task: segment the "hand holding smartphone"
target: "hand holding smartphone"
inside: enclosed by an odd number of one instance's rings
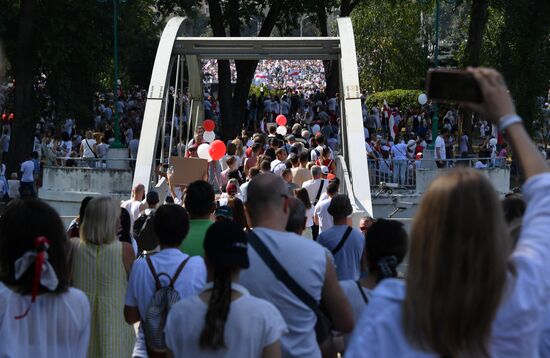
[[[465,70],[445,69],[433,69],[428,71],[427,75],[426,90],[429,98],[436,101],[447,102],[459,102],[482,103],[484,100],[479,84],[472,73]]]

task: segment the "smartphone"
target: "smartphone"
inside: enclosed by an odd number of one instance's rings
[[[464,70],[442,69],[433,69],[428,71],[427,76],[426,89],[429,98],[436,101],[451,102],[472,102],[479,103],[483,102],[483,98],[481,90],[476,80],[472,74]]]

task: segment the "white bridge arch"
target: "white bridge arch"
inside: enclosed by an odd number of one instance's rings
[[[154,64],[145,109],[133,184],[144,183],[147,189],[155,185],[154,173],[155,155],[158,141],[164,134],[168,109],[175,112],[175,103],[173,108],[168,108],[168,94],[174,67],[176,68],[175,85],[183,78],[183,63],[187,64],[190,105],[188,119],[194,129],[204,120],[203,98],[203,85],[201,59],[251,60],[268,59],[307,59],[340,60],[341,132],[343,158],[340,162],[339,174],[341,181],[342,191],[348,194],[357,211],[373,214],[367,161],[365,150],[360,91],[353,27],[350,18],[338,18],[338,37],[244,37],[240,38],[188,37],[181,36],[183,18],[175,17],[168,21],[161,37]]]

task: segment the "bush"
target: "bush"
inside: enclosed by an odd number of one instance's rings
[[[396,107],[402,110],[406,110],[412,108],[419,108],[418,97],[423,91],[418,90],[414,90],[394,89],[396,90],[383,91],[372,94],[368,96],[366,101],[368,108],[372,108],[373,104],[381,108],[383,105],[385,99],[390,107]]]

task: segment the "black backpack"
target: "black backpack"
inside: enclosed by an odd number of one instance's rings
[[[133,231],[135,240],[136,240],[138,247],[138,252],[143,252],[144,250],[151,251],[155,249],[159,245],[159,241],[155,232],[154,231],[154,222],[155,210],[148,215],[143,213],[138,217],[134,223]]]

